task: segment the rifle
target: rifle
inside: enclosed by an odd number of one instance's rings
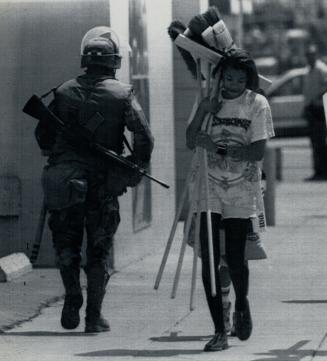
[[[47,212],[46,204],[45,203],[43,199],[42,207],[40,211],[39,219],[36,232],[34,241],[30,254],[30,261],[33,266],[36,262],[39,254],[41,243],[42,243],[42,239]]]
[[[34,94],[27,102],[24,107],[23,112],[43,122],[50,123],[63,133],[64,137],[70,141],[75,147],[84,149],[87,148],[100,154],[106,158],[112,160],[114,160],[127,167],[133,170],[166,188],[170,186],[160,180],[159,180],[147,173],[147,171],[136,164],[115,153],[115,152],[105,147],[98,143],[93,142],[91,139],[91,133],[85,128],[75,123],[71,125],[70,124],[66,124],[59,118],[43,103],[41,98]]]

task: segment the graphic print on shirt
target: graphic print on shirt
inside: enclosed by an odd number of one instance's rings
[[[258,175],[256,163],[237,160],[227,157],[222,157],[212,153],[208,153],[209,179],[218,184],[224,189],[238,185],[245,180],[253,182],[258,180]],[[251,124],[251,120],[243,118],[222,118],[215,116],[213,119],[211,132],[213,141],[218,145],[236,146],[240,147],[247,144],[247,132]]]

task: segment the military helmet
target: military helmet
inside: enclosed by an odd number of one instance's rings
[[[106,26],[99,26],[89,30],[84,36],[82,40],[81,47],[81,67],[83,68],[87,67],[91,65],[99,65],[104,66],[111,69],[119,69],[121,66],[121,56],[119,50],[119,41],[118,37],[112,29]]]

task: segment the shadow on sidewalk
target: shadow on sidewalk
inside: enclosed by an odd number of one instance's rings
[[[282,301],[282,303],[299,304],[322,304],[327,303],[327,300],[289,300],[287,301]]]
[[[311,361],[316,357],[320,357],[327,356],[327,351],[310,349],[305,349],[301,350],[300,348],[307,344],[310,340],[304,340],[298,342],[292,346],[286,349],[275,349],[271,350],[266,353],[259,353],[254,355],[263,356],[263,358],[257,358],[251,361],[300,361],[309,357]]]
[[[84,336],[85,337],[96,336],[96,334],[87,334],[84,332],[77,331],[75,332],[70,332],[72,331],[67,332],[63,331],[64,332],[44,331],[29,331],[24,332],[5,332],[1,333],[1,337],[5,337],[8,336],[13,337],[17,336],[32,337],[42,337],[46,336],[47,337],[51,336],[58,337],[66,337],[71,336],[76,337],[80,337]]]
[[[182,336],[178,336],[178,333],[176,332],[171,332],[169,336],[153,337],[150,338],[151,341],[158,342],[186,342],[191,341],[189,342],[196,341],[207,341],[213,337],[213,335],[202,336],[202,335]]]
[[[175,357],[181,355],[192,355],[201,354],[204,352],[200,349],[191,349],[187,350],[179,349],[171,349],[153,350],[149,350],[143,349],[145,350],[125,349],[110,349],[106,350],[98,351],[78,354],[75,354],[75,356],[84,357],[108,357],[113,356],[124,357],[128,356],[137,357]]]

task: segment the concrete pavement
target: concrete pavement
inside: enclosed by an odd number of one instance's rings
[[[250,300],[254,324],[253,335],[245,343],[235,338],[229,338],[230,349],[216,353],[205,353],[201,350],[212,334],[213,330],[199,274],[195,299],[195,310],[190,312],[189,307],[192,261],[191,249],[187,249],[176,299],[172,300],[170,296],[181,241],[182,223],[179,228],[159,289],[155,291],[153,286],[165,245],[158,246],[158,251],[131,264],[113,275],[104,304],[104,315],[110,320],[112,332],[89,337],[83,333],[84,321],[74,332],[68,332],[60,328],[59,321],[62,304],[60,297],[63,292],[56,269],[38,269],[11,283],[0,284],[0,324],[2,331],[16,323],[21,324],[0,335],[0,361],[83,360],[196,360],[251,361],[327,361],[327,284],[326,280],[327,238],[327,182],[315,183],[302,182],[300,178],[293,179],[289,168],[284,171],[287,181],[278,184],[276,191],[276,227],[270,227],[265,235],[264,242],[268,256],[267,260],[250,262]],[[18,338],[23,344],[24,355],[13,346]],[[36,315],[40,315],[31,322],[20,322]],[[310,169],[306,168],[305,172],[310,176]]]

